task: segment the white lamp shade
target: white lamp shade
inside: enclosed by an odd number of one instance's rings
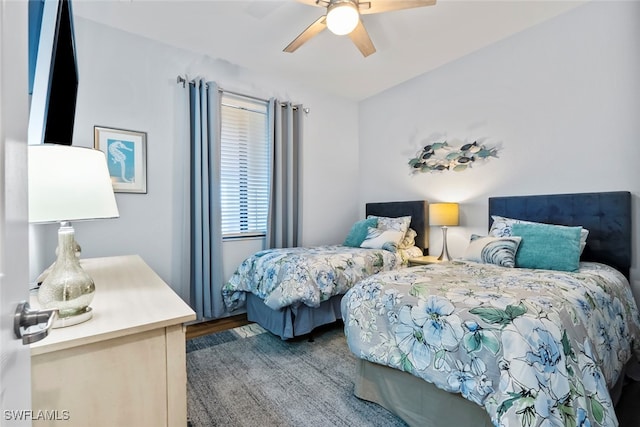
[[[104,153],[94,149],[53,144],[40,144],[28,146],[28,164],[29,222],[36,223],[70,221],[109,218],[114,218],[119,216],[113,188]]]
[[[359,21],[359,12],[357,7],[352,1],[344,1],[331,4],[327,12],[326,23],[330,31],[337,35],[343,35],[351,33],[356,27]]]
[[[459,222],[459,207],[457,203],[436,203],[432,204],[429,204],[429,224],[433,226],[457,226]]]

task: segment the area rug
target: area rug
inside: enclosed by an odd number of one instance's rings
[[[359,399],[353,395],[353,382],[355,374],[355,358],[348,349],[342,326],[338,325],[314,333],[313,340],[304,339],[284,341],[256,325],[248,325],[243,327],[189,340],[187,344],[188,409],[189,425],[195,427],[226,426],[230,427],[277,426],[407,426],[401,420],[380,406]]]

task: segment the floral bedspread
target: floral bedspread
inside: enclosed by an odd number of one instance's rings
[[[373,249],[355,248],[337,245],[308,248],[302,247],[264,250],[256,253],[242,262],[230,279],[223,287],[223,299],[230,312],[243,305],[246,299],[245,292],[251,292],[264,300],[269,307],[276,309],[292,305],[306,304],[311,307],[315,307],[332,296],[344,293],[360,280],[378,272],[396,269],[404,265],[400,251],[396,253],[381,249]]]
[[[625,364],[633,354],[640,356],[640,317],[628,283],[622,274],[602,264],[582,262],[577,273],[499,267],[494,265],[454,261],[445,263],[382,273],[365,279],[348,291],[342,301],[342,310],[349,347],[355,355],[366,360],[409,372],[447,391],[457,393],[483,407],[497,426],[511,427],[516,426],[617,426],[618,422],[608,390],[617,380]]]

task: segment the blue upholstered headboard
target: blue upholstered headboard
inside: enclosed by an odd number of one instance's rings
[[[417,235],[415,239],[416,245],[422,249],[424,254],[428,254],[429,241],[428,230],[428,203],[425,200],[407,201],[387,202],[366,203],[366,216],[371,215],[395,218],[403,216],[412,216],[410,227],[416,231]]]
[[[489,228],[492,223],[491,215],[495,215],[538,222],[571,226],[582,226],[590,231],[581,260],[600,262],[616,268],[628,278],[631,264],[631,192],[614,192],[524,196],[489,197]]]

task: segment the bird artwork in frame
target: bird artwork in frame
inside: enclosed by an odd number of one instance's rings
[[[146,133],[142,132],[94,126],[94,148],[104,152],[113,186],[114,192],[147,193],[146,172]]]

